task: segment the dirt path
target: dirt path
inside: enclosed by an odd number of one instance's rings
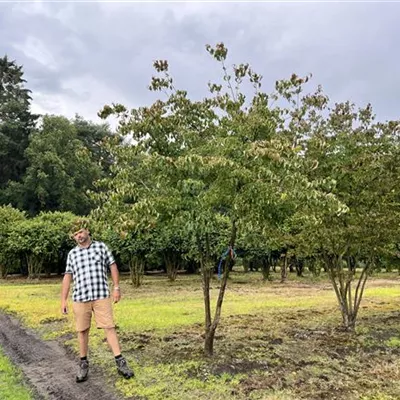
[[[106,386],[104,378],[98,370],[91,368],[89,380],[78,385],[75,381],[75,375],[77,364],[56,341],[42,341],[33,331],[23,328],[18,320],[0,312],[0,345],[12,362],[22,370],[29,384],[35,390],[38,400],[119,400]]]

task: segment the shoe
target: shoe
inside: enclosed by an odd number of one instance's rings
[[[134,376],[134,372],[130,369],[125,358],[123,357],[120,358],[116,360],[116,361],[118,373],[124,377],[124,378],[129,379]]]
[[[76,382],[78,383],[86,381],[88,378],[89,366],[89,362],[86,360],[81,360],[79,366],[78,372],[76,376]]]

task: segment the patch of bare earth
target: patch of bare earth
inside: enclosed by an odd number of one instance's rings
[[[37,399],[42,400],[113,400],[119,399],[105,383],[104,377],[98,369],[91,367],[88,381],[77,384],[75,378],[77,363],[67,351],[55,341],[43,341],[31,330],[23,328],[17,319],[0,312],[0,345],[11,361],[21,369],[29,385],[33,390]]]
[[[400,364],[399,357],[400,349],[389,346],[387,340],[397,335],[400,328],[400,312],[394,311],[371,310],[360,317],[359,325],[362,329],[357,333],[350,333],[340,328],[339,317],[334,321],[326,322],[327,315],[339,313],[334,306],[318,310],[277,310],[269,314],[226,316],[222,319],[215,342],[215,354],[210,360],[202,354],[203,340],[203,325],[198,324],[178,330],[163,337],[159,337],[149,332],[145,335],[122,336],[125,348],[128,343],[135,343],[134,351],[143,362],[178,363],[193,360],[200,362],[186,371],[188,377],[207,381],[209,376],[219,376],[226,374],[239,376],[240,383],[232,389],[232,394],[239,398],[267,398],[271,394],[286,390],[293,394],[295,399],[312,400],[357,400],[364,396],[373,397],[374,392],[382,393],[392,399],[400,397]]]

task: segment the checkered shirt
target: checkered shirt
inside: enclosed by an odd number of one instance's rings
[[[71,273],[74,282],[73,297],[73,302],[84,302],[107,298],[110,294],[107,275],[110,265],[115,262],[111,252],[103,242],[97,241],[93,241],[88,248],[82,248],[77,246],[70,251],[67,258],[66,273]]]

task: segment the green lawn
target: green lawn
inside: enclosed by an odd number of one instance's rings
[[[204,317],[203,296],[199,276],[184,276],[178,278],[178,282],[170,283],[164,277],[148,278],[140,289],[133,289],[126,280],[121,283],[123,297],[123,301],[114,307],[115,314],[120,328],[140,332],[147,330],[166,332],[181,327],[195,324],[203,321]],[[277,308],[307,308],[318,305],[336,305],[333,290],[311,291],[297,287],[294,292],[292,286],[283,286],[277,283],[274,285],[262,283],[258,274],[248,274],[252,279],[244,280],[243,274],[234,275],[231,281],[232,287],[228,284],[228,288],[224,302],[224,314],[231,315],[263,312]],[[37,329],[47,322],[60,320],[65,322],[63,328],[70,329],[73,325],[72,314],[65,317],[60,314],[59,298],[60,294],[60,282],[54,285],[54,280],[49,283],[19,284],[13,283],[1,285],[0,308],[6,309],[21,316],[27,325]],[[218,283],[216,279],[211,292],[212,299],[216,299],[218,291]]]
[[[400,367],[396,334],[400,331],[399,313],[400,301],[400,286],[396,276],[385,275],[391,279],[375,279],[367,286],[356,334],[350,335],[339,330],[340,318],[335,296],[328,283],[322,279],[294,279],[282,285],[277,281],[264,283],[259,274],[234,273],[229,281],[220,325],[215,342],[215,356],[211,359],[204,358],[202,350],[203,342],[202,336],[204,316],[201,284],[199,276],[178,276],[177,282],[169,283],[165,277],[146,276],[142,288],[134,289],[124,278],[121,283],[123,300],[114,307],[122,349],[136,372],[135,380],[127,381],[116,377],[111,355],[101,332],[93,329],[91,335],[90,357],[92,362],[103,366],[107,380],[113,383],[123,395],[152,400],[165,399],[288,399],[320,399],[337,385],[338,399],[386,400],[400,398]],[[59,309],[61,279],[33,283],[18,280],[0,283],[0,307],[21,317],[25,324],[38,330],[44,338],[57,338],[77,351],[72,314],[62,316]],[[214,280],[211,298],[215,301],[218,290],[218,281]],[[361,373],[365,379],[348,379]]]
[[[33,398],[30,393],[30,392],[24,385],[22,381],[22,377],[20,372],[14,367],[0,349],[0,400],[30,400]]]

